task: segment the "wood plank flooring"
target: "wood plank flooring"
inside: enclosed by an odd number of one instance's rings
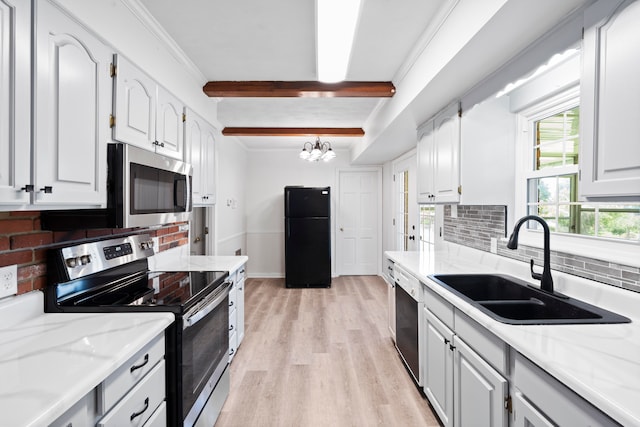
[[[245,337],[231,365],[231,391],[215,427],[284,426],[439,426],[428,404],[410,378],[392,342],[387,326],[387,284],[378,276],[348,276],[333,279],[331,289],[285,289],[284,279],[248,279],[245,284]]]

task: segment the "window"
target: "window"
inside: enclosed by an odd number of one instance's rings
[[[579,148],[580,140],[579,130],[580,112],[577,96],[560,97],[556,102],[548,102],[534,113],[524,113],[522,118],[526,124],[527,131],[522,141],[524,157],[524,170],[522,175],[526,182],[526,198],[527,213],[540,216],[546,220],[552,232],[580,235],[636,242],[640,241],[640,204],[618,204],[582,203],[578,201]],[[527,226],[531,229],[541,228],[538,223],[529,222]]]
[[[432,205],[420,205],[420,216],[419,220],[420,228],[419,232],[420,236],[420,251],[429,251],[435,243],[435,207]]]
[[[409,251],[409,172],[406,170],[395,174],[394,178],[396,187],[396,199],[397,207],[395,215],[396,237],[396,250],[405,251]]]

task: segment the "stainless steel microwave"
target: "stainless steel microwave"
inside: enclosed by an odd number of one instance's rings
[[[189,221],[192,208],[192,168],[190,164],[124,143],[109,143],[107,149],[108,175],[107,184],[107,209],[94,209],[45,211],[41,213],[42,228],[50,230],[65,230],[99,228],[125,228],[142,227],[177,222]]]

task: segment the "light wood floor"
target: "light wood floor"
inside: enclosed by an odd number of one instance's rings
[[[427,402],[411,380],[392,342],[387,326],[387,291],[385,282],[378,276],[348,276],[334,279],[330,289],[286,289],[283,279],[247,279],[245,287],[245,337],[231,365],[231,391],[215,427],[287,426],[439,426]]]

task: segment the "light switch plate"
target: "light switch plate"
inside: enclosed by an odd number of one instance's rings
[[[10,265],[12,266],[0,267],[0,298],[17,294],[17,265]]]

